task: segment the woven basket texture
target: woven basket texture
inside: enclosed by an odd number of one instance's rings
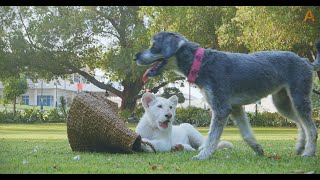
[[[107,98],[87,92],[81,92],[74,98],[69,111],[67,121],[67,134],[70,145],[73,151],[88,151],[99,152],[122,153],[132,153],[136,151],[141,151],[141,137],[126,126],[124,120],[118,117],[111,104]]]

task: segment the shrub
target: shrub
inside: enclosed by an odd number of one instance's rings
[[[295,123],[283,117],[278,113],[264,112],[260,113],[257,113],[257,115],[254,113],[247,113],[251,124],[253,126],[263,126],[282,127],[295,127]]]
[[[118,116],[126,122],[128,121],[128,118],[132,116],[132,111],[128,110],[124,109],[126,110],[119,110],[118,112]]]
[[[183,123],[189,123],[193,125],[200,126],[208,126],[210,125],[211,117],[211,112],[209,109],[207,110],[200,108],[192,106],[188,106],[190,107],[182,108],[178,107],[176,110],[176,121],[178,124]]]
[[[34,109],[26,109],[23,111],[24,117],[24,123],[39,123],[44,122],[43,116],[40,110],[37,110],[33,108]]]
[[[59,111],[59,109],[53,109],[46,113],[47,114],[46,119],[48,122],[53,123],[62,122],[66,122],[66,116],[64,112],[66,111]]]
[[[13,111],[9,111],[5,110],[4,111],[0,111],[0,123],[42,123],[51,122],[49,123],[58,122],[66,122],[66,117],[63,112],[59,111],[58,109],[56,110],[44,111],[42,112],[33,108],[34,109],[27,109],[19,111],[17,111],[15,116],[14,117]]]

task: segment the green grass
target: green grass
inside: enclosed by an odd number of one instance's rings
[[[295,128],[254,128],[255,135],[259,143],[263,146],[266,155],[261,157],[255,156],[252,150],[243,141],[237,128],[235,127],[226,127],[223,134],[222,139],[231,141],[235,147],[233,150],[221,150],[216,152],[211,159],[198,161],[189,159],[198,152],[184,152],[146,153],[122,154],[72,152],[67,139],[66,124],[0,124],[0,174],[8,173],[11,174],[24,173],[30,174],[37,173],[63,173],[67,174],[74,173],[101,173],[105,174],[114,173],[145,173],[149,174],[174,173],[180,173],[239,174],[263,174],[267,173],[271,174],[298,173],[304,173],[312,171],[316,173],[320,173],[320,149],[318,145],[316,157],[305,158],[295,155],[294,150],[294,145],[296,141],[297,131]],[[205,137],[209,128],[198,128]],[[75,160],[72,158],[80,154],[80,160]],[[279,156],[279,159],[269,157],[271,156]],[[128,126],[133,129],[134,125]]]

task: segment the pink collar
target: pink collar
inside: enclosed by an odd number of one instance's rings
[[[193,63],[190,70],[188,78],[188,82],[190,83],[194,83],[195,81],[198,76],[198,72],[202,63],[203,56],[204,54],[204,50],[206,49],[202,48],[198,48],[195,54],[193,61]]]

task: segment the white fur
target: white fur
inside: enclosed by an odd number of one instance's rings
[[[151,143],[157,152],[169,151],[175,148],[176,145],[182,145],[185,150],[190,151],[195,151],[204,144],[205,140],[199,131],[196,130],[192,125],[187,123],[183,123],[179,125],[171,125],[175,119],[175,112],[178,101],[177,96],[173,96],[167,99],[161,97],[157,97],[151,93],[147,92],[142,97],[142,104],[145,110],[144,114],[136,128],[136,132],[141,136],[143,141]],[[233,148],[232,142],[223,141],[218,144],[218,149],[227,148]],[[142,145],[142,149],[146,152],[154,152],[148,145]],[[160,123],[166,121],[169,120],[168,127],[164,128],[160,126]],[[171,118],[165,117],[169,114],[173,114]]]

